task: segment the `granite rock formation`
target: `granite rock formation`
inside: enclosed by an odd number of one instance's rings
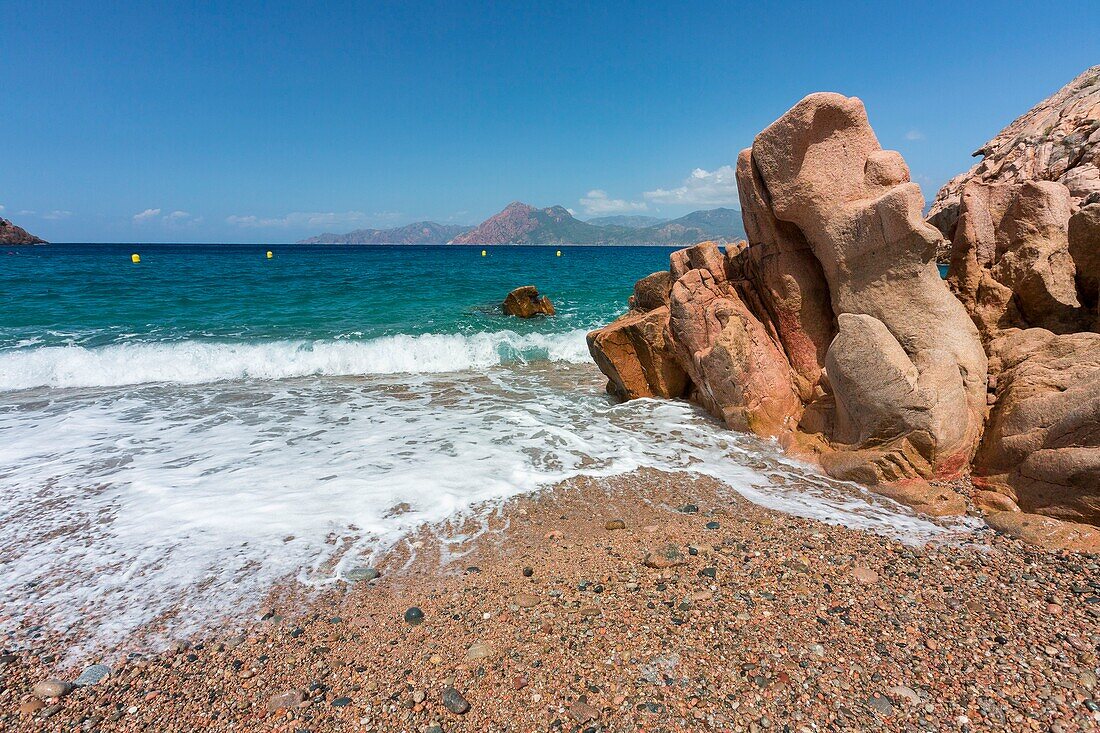
[[[1050,181],[1064,184],[1075,207],[1100,202],[1100,64],[1086,70],[1064,87],[1003,129],[999,134],[973,154],[984,158],[969,170],[948,182],[935,197],[929,212],[929,220],[950,240],[954,239],[964,190],[969,182],[996,183],[1021,183],[1027,181]]]
[[[15,225],[10,221],[0,217],[0,245],[23,245],[46,244],[46,241],[31,234],[21,227]]]
[[[737,173],[748,243],[721,250],[710,242],[671,255],[667,312],[650,293],[664,278],[656,274],[639,283],[629,314],[588,337],[593,356],[609,378],[609,391],[624,398],[640,392],[623,375],[651,374],[655,364],[677,363],[686,376],[682,392],[733,428],[776,437],[793,452],[818,459],[830,475],[871,483],[911,504],[962,507],[950,493],[932,489],[925,480],[955,477],[967,466],[980,437],[986,402],[986,358],[973,323],[940,278],[933,260],[941,235],[921,219],[923,200],[899,154],[880,149],[860,100],[833,94],[811,94],[756,137],[751,149],[741,152]],[[645,348],[608,349],[626,329],[645,342]],[[651,394],[660,395],[655,380],[645,380]],[[643,319],[651,321],[646,327],[647,338],[636,324]]]
[[[536,287],[528,285],[519,287],[510,292],[502,304],[502,308],[505,314],[522,318],[530,318],[541,315],[551,316],[555,315],[555,309],[549,298],[540,295]]]

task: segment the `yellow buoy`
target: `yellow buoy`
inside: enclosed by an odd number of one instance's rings
[[[562,255],[561,251],[559,250],[556,251],[556,256],[559,257],[563,256]]]
[[[273,254],[271,251],[267,251],[266,253],[266,257],[267,259],[271,259],[273,258]]]
[[[140,263],[140,255],[135,253],[131,255],[131,261],[134,263]]]
[[[487,255],[487,251],[486,250],[482,250],[481,252],[481,256],[484,257],[488,256]]]

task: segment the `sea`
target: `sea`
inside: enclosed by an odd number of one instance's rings
[[[855,486],[832,481],[780,453],[774,443],[728,430],[689,403],[652,400],[614,403],[586,348],[585,333],[625,313],[634,280],[667,267],[671,249],[654,247],[171,245],[74,244],[0,249],[0,634],[45,627],[72,640],[74,655],[118,648],[152,627],[162,643],[256,613],[268,589],[285,582],[318,587],[344,582],[349,569],[371,563],[419,530],[487,511],[512,496],[542,490],[577,476],[605,477],[644,468],[707,474],[754,502],[790,513],[867,530],[916,543],[956,534],[966,527],[927,520]],[[532,283],[552,300],[558,315],[527,320],[504,316],[499,305],[511,288]]]

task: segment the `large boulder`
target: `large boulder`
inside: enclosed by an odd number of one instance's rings
[[[1100,522],[1100,334],[1089,332],[1057,335],[1038,328],[1010,331],[990,343],[991,365],[997,372],[996,401],[980,448],[974,460],[974,484],[1009,496],[1024,511],[1073,521]]]
[[[618,395],[657,393],[653,380],[622,376],[648,374],[640,362],[657,363],[656,352],[674,360],[687,376],[687,396],[734,428],[776,437],[793,452],[818,458],[828,473],[874,484],[893,484],[898,498],[941,512],[961,509],[957,494],[926,484],[925,479],[956,477],[967,464],[979,440],[986,402],[986,358],[973,323],[939,276],[933,259],[941,235],[921,219],[923,200],[899,154],[880,149],[860,100],[833,94],[813,94],[763,131],[738,159],[737,176],[748,241],[722,250],[710,241],[671,255],[665,329],[632,314],[590,336],[593,353]],[[664,317],[665,280],[653,275],[638,284],[632,305],[650,307],[648,318]],[[600,347],[614,332],[633,345],[629,350]]]
[[[663,306],[647,311],[633,310],[607,326],[590,333],[587,340],[590,352],[599,367],[608,378],[607,391],[622,400],[646,397],[679,398],[687,394],[689,383],[688,376],[672,356],[665,339],[665,329],[669,316],[668,307]]]
[[[502,305],[503,312],[508,315],[524,318],[529,318],[541,315],[554,316],[555,310],[549,298],[540,295],[536,287],[528,285],[517,288],[509,293]]]
[[[1027,181],[1055,181],[1066,186],[1075,207],[1100,201],[1100,64],[1086,70],[1057,92],[1014,121],[973,154],[983,159],[968,171],[952,179],[937,193],[929,212],[929,220],[949,239],[954,239],[965,186],[972,181],[987,183],[1021,183]]]

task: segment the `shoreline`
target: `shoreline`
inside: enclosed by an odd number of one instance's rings
[[[1089,730],[1100,721],[1094,713],[1100,621],[1100,564],[1095,556],[1043,550],[982,528],[952,541],[914,547],[885,537],[780,513],[751,504],[713,478],[644,470],[607,479],[580,478],[509,501],[486,517],[486,531],[470,542],[461,526],[439,538],[425,530],[385,558],[377,579],[308,593],[292,585],[274,589],[266,620],[244,622],[241,634],[213,633],[160,654],[131,658],[100,684],[41,701],[29,692],[36,683],[57,673],[42,647],[5,656],[0,722],[9,730],[58,730],[70,723],[91,730],[423,731],[438,723],[442,730],[778,730],[947,728],[973,730]],[[459,715],[445,707],[442,692],[456,688],[470,709]],[[410,605],[424,609],[424,622],[413,626],[402,619]],[[293,705],[269,710],[273,697],[288,693]]]

